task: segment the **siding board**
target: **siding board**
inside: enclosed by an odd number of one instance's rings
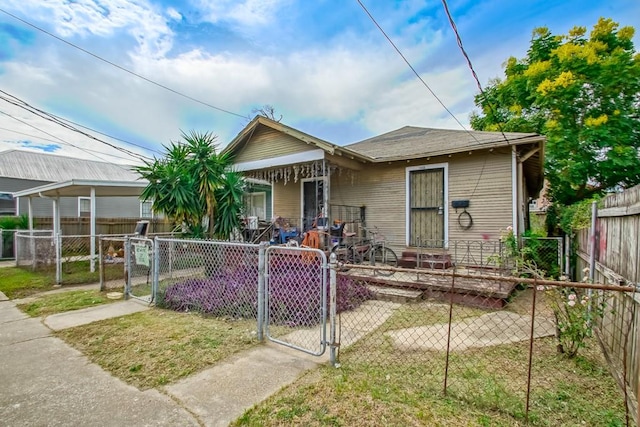
[[[242,163],[287,155],[317,149],[316,146],[307,144],[294,137],[284,134],[276,130],[260,126],[251,138],[234,156],[234,163]]]

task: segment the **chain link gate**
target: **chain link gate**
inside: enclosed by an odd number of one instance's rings
[[[125,243],[125,276],[126,281],[125,294],[125,298],[135,298],[148,303],[154,302],[155,290],[153,289],[155,281],[153,276],[155,271],[154,266],[155,260],[153,248],[155,243],[151,239],[139,237],[127,237]]]
[[[324,354],[326,347],[327,307],[327,285],[328,267],[325,252],[316,249],[272,246],[266,250],[265,259],[266,278],[265,283],[265,325],[266,337],[271,341],[316,356]]]

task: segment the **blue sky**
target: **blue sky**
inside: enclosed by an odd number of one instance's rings
[[[90,132],[102,140],[145,156],[158,156],[163,144],[180,139],[180,130],[213,131],[223,147],[245,126],[254,109],[266,104],[273,105],[285,124],[337,144],[347,144],[407,125],[456,129],[467,127],[477,87],[458,47],[440,0],[361,0],[428,85],[455,117],[450,115],[416,77],[355,0],[4,0],[0,6],[0,89],[36,107],[119,139]],[[602,15],[640,32],[640,4],[639,0],[579,1],[449,0],[449,7],[482,84],[502,75],[502,65],[509,56],[524,57],[534,27],[548,26],[554,34],[564,34],[576,24],[590,29]],[[135,162],[134,158],[105,144],[67,130],[0,99],[0,149],[20,148],[121,163]],[[234,114],[226,113],[178,95],[117,68],[59,40],[55,36],[156,83]],[[640,41],[637,33],[634,40],[637,51]]]

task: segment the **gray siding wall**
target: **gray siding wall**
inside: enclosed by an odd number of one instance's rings
[[[25,190],[31,188],[37,187],[43,185],[48,184],[51,182],[45,181],[26,180],[4,177],[0,177],[0,192],[13,192]]]
[[[140,200],[135,197],[96,197],[96,216],[102,218],[136,218],[140,216]],[[52,201],[44,198],[34,197],[32,201],[33,215],[41,217],[53,217],[53,205]],[[78,217],[78,197],[64,197],[60,199],[60,213],[61,217]],[[28,198],[23,198],[20,198],[20,204],[19,214],[28,214]]]

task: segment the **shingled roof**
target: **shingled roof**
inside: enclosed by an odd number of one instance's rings
[[[132,170],[132,166],[114,164],[55,155],[19,150],[0,151],[0,177],[39,181],[54,182],[68,181],[74,179],[108,181],[136,181],[141,178],[139,174]]]
[[[406,126],[399,129],[355,143],[344,146],[346,148],[372,158],[375,162],[414,159],[422,157],[444,155],[473,150],[493,148],[537,142],[544,140],[543,136],[533,133],[490,132],[436,129]]]

